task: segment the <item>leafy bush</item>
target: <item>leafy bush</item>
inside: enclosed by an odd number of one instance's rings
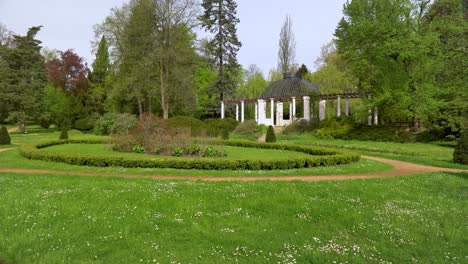
[[[203,156],[206,157],[217,157],[218,155],[218,151],[214,148],[210,146],[208,146],[204,151]]]
[[[201,147],[198,145],[192,145],[186,149],[187,154],[190,155],[199,155],[201,150]]]
[[[61,133],[59,137],[60,140],[64,140],[68,139],[68,128],[64,126],[65,127],[62,127]]]
[[[248,120],[242,123],[241,123],[237,126],[233,132],[233,138],[240,139],[246,139],[254,141],[258,139],[263,133],[264,127],[263,125],[257,125],[256,121],[254,120]]]
[[[205,125],[206,129],[207,135],[211,137],[216,137],[220,136],[223,131],[226,131],[231,132],[237,127],[238,123],[235,119],[230,118],[227,118],[223,119],[208,119],[204,120]]]
[[[126,133],[133,128],[134,128],[138,120],[136,116],[126,113],[107,113],[97,120],[94,125],[94,133],[100,135],[108,135],[116,133]]]
[[[90,118],[89,117],[85,117],[80,119],[79,119],[75,121],[74,128],[81,131],[88,131],[92,129],[93,128],[93,124]]]
[[[144,147],[139,145],[135,145],[133,148],[133,151],[136,153],[143,153],[145,151]]]
[[[190,129],[191,136],[196,137],[203,135],[205,123],[202,121],[193,117],[183,116],[176,116],[178,117],[170,118],[168,121],[169,126],[173,128],[186,128]]]
[[[228,140],[229,138],[229,131],[225,130],[223,130],[221,137],[223,140]]]
[[[173,156],[180,157],[183,153],[183,149],[179,147],[172,147],[171,150],[171,155]]]
[[[402,130],[398,127],[374,126],[361,125],[359,126],[356,125],[354,130],[349,133],[345,135],[338,136],[335,138],[357,140],[370,141],[397,142],[406,143],[415,141],[415,136],[408,131]]]
[[[0,145],[7,145],[11,144],[11,139],[10,137],[7,129],[6,126],[2,126],[0,130]]]
[[[455,148],[453,155],[453,161],[457,163],[464,164],[468,164],[468,129],[464,129],[466,130],[463,130],[460,137],[458,138],[456,147]]]
[[[51,123],[51,121],[49,117],[47,116],[41,116],[40,120],[39,118],[39,123],[42,128],[47,129],[50,127]]]
[[[271,143],[276,142],[276,137],[273,126],[270,125],[268,128],[266,135],[265,143],[266,142],[267,142]]]
[[[313,131],[318,125],[315,120],[315,119],[309,121],[304,119],[298,119],[300,120],[295,120],[289,125],[284,128],[282,133],[288,135],[296,133],[300,134]]]
[[[353,120],[347,117],[341,117],[335,118],[325,120],[321,122],[319,126],[320,128],[314,131],[314,135],[320,138],[332,139],[333,138],[340,138],[345,136],[351,133],[355,129],[355,124]]]
[[[322,166],[328,166],[351,163],[359,160],[359,155],[327,149],[307,146],[280,144],[272,144],[244,141],[218,141],[214,140],[210,141],[213,144],[225,143],[230,146],[297,151],[309,154],[314,156],[299,158],[269,159],[259,160],[236,160],[205,158],[166,158],[162,159],[142,157],[137,159],[135,158],[128,159],[123,157],[109,157],[63,153],[57,153],[46,151],[40,149],[56,145],[72,143],[85,144],[105,144],[106,140],[60,140],[21,146],[18,151],[26,158],[40,160],[56,162],[62,162],[73,165],[81,165],[103,167],[107,167],[111,166],[118,167],[134,168],[138,167],[143,168],[165,168],[188,169],[227,170],[257,170],[292,169]]]

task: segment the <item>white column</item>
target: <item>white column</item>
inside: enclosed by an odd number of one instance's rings
[[[225,117],[225,108],[224,101],[221,101],[221,119],[224,119]]]
[[[292,111],[293,113],[292,108],[292,103],[290,100],[289,105],[289,119],[292,123],[293,118]]]
[[[346,98],[345,111],[346,116],[349,116],[349,98]]]
[[[282,126],[283,124],[283,103],[281,102],[277,102],[276,119],[276,125],[278,126]]]
[[[241,121],[243,124],[244,120],[244,100],[241,100]]]
[[[239,106],[240,105],[236,104],[236,121],[239,121]]]
[[[341,115],[341,98],[339,95],[337,98],[337,117],[340,117]]]
[[[303,96],[304,112],[304,118],[305,120],[310,121],[311,114],[310,113],[310,97],[308,96]]]
[[[379,108],[375,107],[374,112],[374,125],[377,126],[378,124],[378,109]]]
[[[257,124],[262,124],[266,125],[266,102],[262,99],[258,99],[258,119]]]
[[[270,99],[271,105],[271,122],[273,126],[275,125],[274,122],[274,98],[272,98]]]
[[[292,97],[292,116],[291,120],[292,122],[295,118],[296,114],[296,97]]]
[[[255,121],[258,121],[258,105],[259,104],[255,103],[255,115],[254,113],[255,117]]]
[[[371,108],[368,108],[368,125],[371,126],[372,124],[372,112]]]
[[[319,117],[320,121],[325,120],[326,116],[326,100],[320,100],[319,103]]]

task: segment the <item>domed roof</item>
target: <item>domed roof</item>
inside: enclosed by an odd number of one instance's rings
[[[319,90],[316,86],[309,82],[295,76],[289,75],[285,75],[283,79],[274,82],[265,89],[261,96],[262,99],[265,99],[281,97],[306,96],[313,94],[320,94]]]

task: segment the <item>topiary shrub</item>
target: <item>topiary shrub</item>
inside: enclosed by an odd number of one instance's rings
[[[462,131],[461,135],[457,141],[457,144],[454,151],[453,156],[453,161],[456,163],[464,164],[468,164],[468,130],[466,129]]]
[[[269,143],[276,142],[276,136],[274,131],[273,126],[270,125],[267,130],[265,142],[271,142]]]
[[[6,126],[2,126],[0,130],[0,145],[7,145],[11,144],[11,139],[10,137],[7,129]]]
[[[74,128],[75,128],[81,131],[88,131],[92,129],[93,127],[93,125],[89,117],[85,117],[80,119],[79,119],[75,121]]]
[[[65,127],[62,127],[61,133],[59,137],[60,140],[64,140],[68,139],[68,131],[67,127],[63,126]]]

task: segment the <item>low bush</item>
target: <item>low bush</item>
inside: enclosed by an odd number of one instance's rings
[[[63,126],[65,127],[62,127],[61,133],[59,137],[60,140],[64,140],[68,139],[68,131],[67,127]]]
[[[415,136],[409,132],[401,129],[399,127],[375,126],[360,125],[355,127],[355,129],[348,134],[344,135],[341,135],[335,138],[355,140],[372,141],[394,142],[407,143],[415,141]]]
[[[319,129],[317,129],[313,132],[316,137],[326,139],[341,138],[350,134],[354,130],[356,125],[352,119],[345,117],[341,117],[339,118],[333,118],[325,120],[320,122]]]
[[[79,119],[75,121],[74,128],[81,131],[88,131],[92,129],[93,128],[93,124],[90,118],[89,117],[85,117],[80,119]]]
[[[232,137],[236,139],[244,139],[251,140],[255,141],[256,140],[263,134],[264,126],[260,125],[257,124],[255,120],[248,120],[242,123],[239,123],[232,133]]]
[[[318,125],[315,120],[315,119],[309,121],[304,119],[300,119],[294,121],[283,129],[282,133],[288,135],[298,133],[296,134],[300,134],[312,131],[318,127]]]
[[[230,118],[227,118],[223,119],[208,119],[204,120],[207,135],[211,137],[217,137],[221,135],[223,131],[226,131],[231,132],[237,127],[238,123],[235,119]]]
[[[108,135],[116,133],[126,133],[133,128],[134,128],[138,120],[136,116],[126,113],[108,113],[99,118],[95,123],[93,132],[98,135]]]
[[[133,148],[133,151],[136,153],[143,153],[145,151],[144,147],[139,145],[135,145]]]
[[[270,125],[267,130],[265,141],[266,142],[267,142],[271,143],[276,142],[276,137],[273,126]]]
[[[51,123],[51,121],[49,117],[47,116],[43,116],[39,119],[39,123],[42,128],[47,129],[50,127]]]
[[[223,140],[228,140],[229,138],[229,131],[225,130],[223,130],[221,137]]]
[[[193,117],[185,116],[179,116],[168,119],[168,125],[172,128],[185,128],[190,129],[191,136],[196,137],[201,136],[206,133],[204,128],[205,124],[204,122],[200,120]]]
[[[6,126],[2,126],[0,130],[0,145],[7,145],[11,144],[11,139],[10,137],[7,129]]]
[[[468,164],[468,129],[464,129],[466,130],[463,130],[460,136],[457,141],[457,144],[454,151],[453,156],[453,161],[456,163],[464,164]]]
[[[22,155],[26,158],[57,162],[62,162],[73,165],[82,165],[102,167],[122,167],[133,168],[137,167],[144,168],[167,168],[186,169],[229,170],[268,170],[291,169],[324,166],[328,166],[351,163],[359,160],[359,155],[352,153],[339,152],[335,150],[306,146],[279,144],[271,144],[255,142],[230,140],[226,141],[218,140],[213,140],[209,143],[216,144],[223,143],[230,146],[270,149],[288,150],[301,152],[309,154],[314,156],[299,158],[272,159],[250,160],[235,160],[211,158],[168,158],[160,159],[152,157],[127,158],[119,157],[108,157],[62,153],[58,153],[43,151],[40,149],[56,145],[71,143],[84,144],[104,144],[108,142],[102,140],[61,140],[21,146],[19,150]]]

